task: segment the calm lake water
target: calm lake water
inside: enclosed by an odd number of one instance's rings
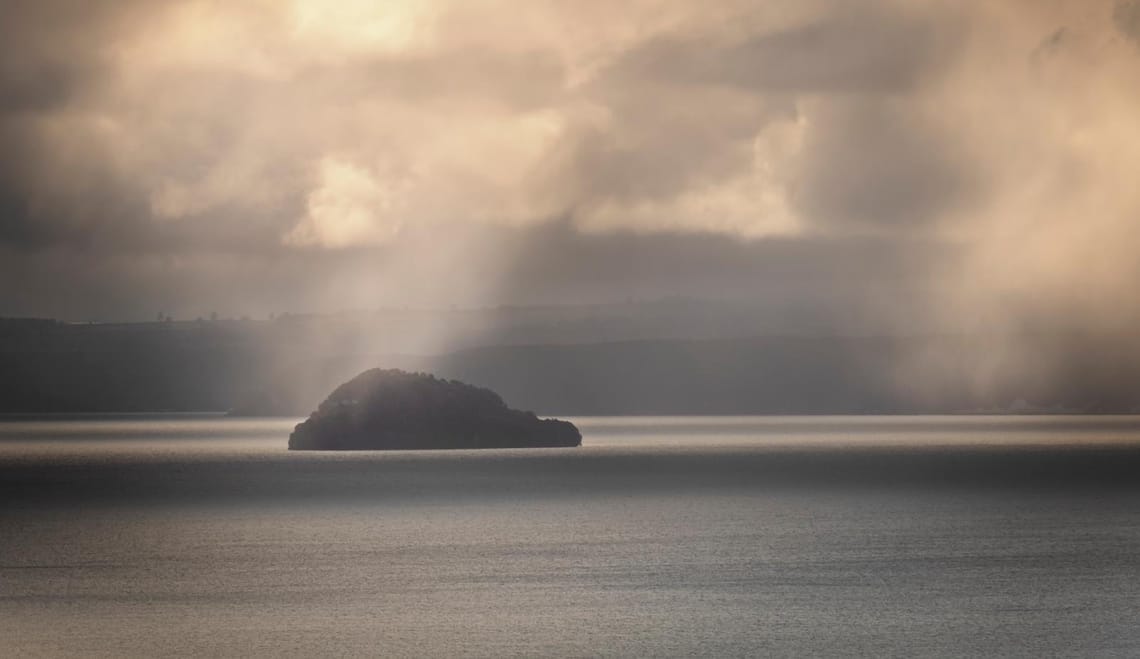
[[[232,419],[204,416],[0,421],[0,656],[167,656],[1139,656],[1140,648],[1140,417],[1015,417],[575,418],[585,437],[580,449],[364,453],[289,453],[283,448],[295,419]]]

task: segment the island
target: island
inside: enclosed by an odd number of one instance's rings
[[[582,435],[572,423],[556,419],[541,419],[533,413],[509,408],[496,392],[457,381],[441,379],[426,373],[411,373],[395,369],[370,369],[335,389],[306,420],[297,425],[289,439],[289,450],[391,450],[559,447],[580,447]]]

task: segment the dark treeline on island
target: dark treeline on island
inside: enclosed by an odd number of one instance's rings
[[[411,373],[393,369],[371,369],[336,388],[307,420],[298,425],[289,438],[290,450],[372,450],[573,447],[581,444],[581,436],[574,424],[554,419],[540,419],[532,413],[509,408],[495,392],[460,382],[439,379],[429,374]]]
[[[378,367],[430,372],[494,390],[514,405],[543,414],[817,414],[1043,412],[1127,413],[1140,411],[1140,336],[1104,333],[1032,334],[999,337],[935,335],[900,336],[758,335],[747,338],[640,338],[643,327],[621,334],[619,321],[607,324],[564,317],[556,311],[522,314],[517,323],[500,332],[478,318],[460,318],[475,328],[434,354],[419,354],[407,337],[422,333],[415,317],[394,316],[364,321],[339,317],[280,317],[272,321],[160,322],[124,324],[72,324],[46,320],[0,320],[0,413],[40,414],[187,411],[232,411],[239,414],[303,416],[313,411],[332,389],[367,368]]]

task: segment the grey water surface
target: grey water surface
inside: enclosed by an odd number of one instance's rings
[[[0,656],[1140,656],[1140,418],[1124,417],[644,417],[574,419],[585,435],[581,449],[357,453],[288,453],[284,444],[295,419],[244,419],[188,415],[2,420],[0,431]]]

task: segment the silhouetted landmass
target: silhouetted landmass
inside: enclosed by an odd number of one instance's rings
[[[582,436],[572,423],[554,419],[539,419],[534,413],[510,409],[495,392],[460,382],[438,379],[429,374],[380,369],[372,369],[361,374],[336,389],[307,420],[298,425],[288,440],[290,450],[378,450],[567,447],[580,446]]]
[[[368,365],[405,366],[406,360],[398,355],[373,355],[362,349],[351,338],[364,330],[332,318],[285,317],[272,321],[244,321],[232,320],[107,324],[77,324],[35,319],[0,319],[0,413],[41,414],[75,413],[220,412],[232,410],[241,414],[302,416],[312,410],[327,392]]]
[[[427,371],[494,390],[519,407],[543,414],[860,414],[1012,412],[1129,413],[1140,412],[1140,335],[1103,333],[1047,333],[996,337],[964,335],[872,336],[822,336],[766,335],[741,338],[596,341],[600,334],[579,323],[566,327],[559,340],[582,339],[577,343],[541,343],[553,333],[516,327],[502,337],[490,331],[486,345],[453,350],[441,355],[400,354],[401,343],[386,340],[403,324],[420,329],[419,315],[394,313],[378,317],[294,316],[268,321],[219,321],[118,324],[71,324],[47,320],[0,320],[0,413],[81,413],[227,411],[245,415],[301,416],[311,411],[335,387],[370,366]],[[567,310],[510,312],[536,327]],[[496,345],[497,341],[517,340],[516,345]]]
[[[442,356],[431,365],[436,373],[490,387],[518,405],[541,412],[575,415],[892,414],[1026,413],[1140,413],[1140,342],[1134,336],[1041,334],[1003,337],[1004,351],[995,351],[992,336],[843,337],[839,336],[772,336],[717,340],[654,340],[572,345],[494,346],[464,350]]]

